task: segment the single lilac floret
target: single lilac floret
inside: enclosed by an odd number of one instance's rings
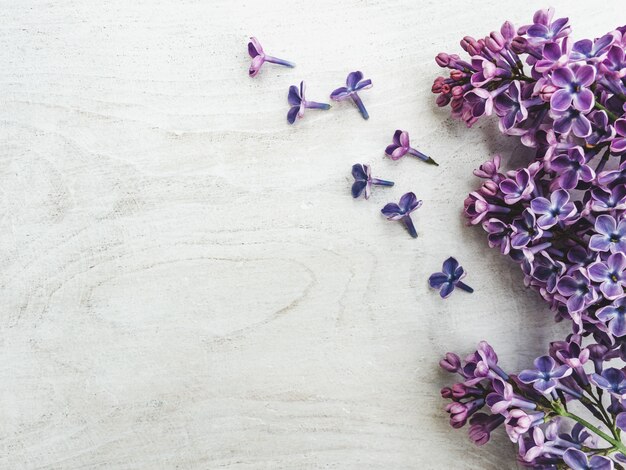
[[[381,213],[389,220],[397,220],[402,221],[413,238],[417,238],[417,233],[411,218],[410,214],[422,205],[422,200],[418,200],[413,192],[410,192],[403,195],[398,203],[389,203],[381,209]]]
[[[553,192],[550,196],[550,200],[542,197],[537,197],[531,201],[531,208],[533,212],[540,215],[537,221],[537,225],[543,229],[548,229],[554,226],[560,221],[564,221],[569,220],[575,217],[577,213],[576,207],[574,203],[570,201],[569,193],[562,188]]]
[[[610,305],[599,309],[596,313],[597,318],[606,324],[611,334],[616,337],[621,337],[626,335],[626,296],[619,297]]]
[[[363,73],[360,71],[350,72],[347,77],[346,82],[346,86],[335,89],[331,94],[330,98],[335,101],[342,101],[347,99],[351,99],[355,103],[364,119],[368,119],[369,115],[362,101],[357,92],[371,87],[372,83],[370,79],[363,80]]]
[[[296,67],[294,63],[265,54],[264,50],[259,42],[255,37],[251,37],[248,46],[248,50],[249,54],[252,59],[252,62],[249,69],[249,76],[252,77],[256,76],[265,62],[286,66],[291,68]]]
[[[591,382],[598,387],[608,392],[615,397],[621,399],[626,398],[626,377],[623,371],[615,368],[608,368],[603,370],[601,374],[593,373],[590,378]]]
[[[587,306],[596,302],[598,298],[598,294],[590,282],[589,278],[579,269],[570,274],[560,278],[557,284],[557,289],[558,293],[567,299],[566,304],[567,308],[570,313],[575,313],[579,312]]]
[[[614,465],[613,461],[606,457],[598,455],[593,455],[589,458],[587,454],[580,450],[573,447],[567,449],[563,455],[563,460],[568,467],[572,470],[614,470]]]
[[[499,186],[501,191],[504,193],[504,199],[507,204],[514,204],[523,199],[528,199],[535,188],[534,183],[527,168],[516,171],[514,178],[508,178],[502,181]]]
[[[408,131],[396,130],[393,137],[393,143],[386,147],[385,152],[386,155],[393,160],[397,160],[408,154],[414,156],[427,163],[439,166],[432,158],[413,148],[410,144]]]
[[[552,391],[559,385],[558,380],[571,375],[572,369],[566,365],[557,366],[556,362],[551,356],[541,356],[534,360],[535,369],[527,370],[523,370],[518,376],[520,381],[527,384],[532,384],[535,389],[541,393],[548,394]]]
[[[515,219],[512,224],[511,246],[516,249],[520,249],[527,246],[530,243],[542,237],[543,233],[542,229],[538,227],[535,215],[531,210],[525,209],[520,218]]]
[[[577,110],[587,114],[594,107],[595,99],[593,92],[588,87],[595,82],[596,70],[592,65],[582,65],[573,69],[568,67],[562,67],[557,69],[552,73],[551,80],[554,86],[558,88],[552,95],[550,101],[551,108],[557,111],[565,111],[572,106]]]
[[[558,181],[562,189],[570,190],[575,188],[580,181],[587,183],[592,181],[595,177],[595,172],[586,162],[584,153],[581,148],[577,146],[571,149],[565,154],[560,155],[551,162],[551,168],[559,174]]]
[[[428,280],[430,287],[438,289],[442,298],[447,298],[453,291],[457,287],[469,293],[473,293],[473,289],[461,281],[466,275],[465,271],[455,258],[450,257],[444,261],[442,268],[442,272],[433,273]]]
[[[595,230],[596,234],[592,235],[589,242],[589,248],[594,251],[603,252],[609,251],[612,253],[619,252],[626,253],[626,219],[620,219],[619,225],[611,215],[605,214],[601,214],[596,218],[595,225]]]
[[[355,181],[352,186],[351,191],[353,198],[358,198],[362,193],[365,199],[368,199],[370,195],[372,185],[388,186],[394,186],[393,182],[376,178],[372,178],[370,172],[370,166],[363,164],[354,164],[352,167],[352,175]]]
[[[607,261],[597,261],[588,267],[588,273],[591,280],[600,283],[600,290],[606,299],[613,300],[624,295],[624,287],[626,284],[626,256],[621,252],[616,252],[608,257]]]
[[[305,82],[302,81],[299,88],[293,85],[289,87],[288,98],[288,102],[291,106],[287,116],[288,123],[293,125],[297,118],[302,118],[304,114],[304,110],[308,108],[315,109],[328,110],[331,106],[325,103],[320,103],[312,101],[307,101],[305,98]]]

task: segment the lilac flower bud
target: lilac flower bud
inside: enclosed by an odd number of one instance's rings
[[[442,94],[437,97],[436,102],[437,106],[442,107],[446,106],[449,102],[450,103],[451,98],[450,96],[444,95]]]
[[[461,362],[459,356],[453,353],[447,352],[445,356],[439,363],[440,367],[449,372],[453,373],[458,372],[461,368]]]
[[[444,83],[445,77],[440,76],[435,79],[431,88],[431,92],[438,94],[442,92],[442,88]]]
[[[469,437],[475,444],[479,446],[483,445],[489,441],[492,432],[505,421],[505,417],[501,415],[488,415],[484,413],[476,413],[470,420]]]
[[[484,41],[487,48],[491,51],[495,53],[499,52],[504,48],[506,44],[506,40],[500,32],[495,31],[490,33],[490,36],[486,37]]]
[[[512,51],[516,53],[517,54],[522,54],[526,52],[528,48],[528,42],[526,38],[519,36],[518,36],[512,39],[511,46]]]
[[[450,71],[450,78],[456,81],[459,81],[467,77],[468,75],[465,73],[459,70],[455,70],[457,69]]]
[[[448,66],[450,62],[450,56],[444,52],[440,52],[435,58],[435,60],[438,65],[443,68]]]
[[[539,90],[539,95],[543,102],[549,103],[554,93],[558,88],[555,86],[549,83],[547,83],[541,87],[540,92]]]
[[[516,34],[515,28],[513,24],[509,21],[505,21],[500,30],[501,35],[507,40],[510,40],[514,38]]]

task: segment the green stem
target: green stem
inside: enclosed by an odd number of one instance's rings
[[[596,101],[595,102],[594,107],[597,109],[604,111],[606,113],[608,117],[614,121],[618,119],[618,116],[612,112],[607,109],[607,108]]]
[[[602,431],[593,425],[582,418],[578,416],[564,410],[557,410],[557,412],[560,416],[567,417],[579,423],[587,428],[605,440],[622,453],[626,453],[626,446],[622,442],[615,439]]]

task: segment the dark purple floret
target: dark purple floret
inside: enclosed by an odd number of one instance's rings
[[[465,271],[455,258],[451,257],[444,261],[441,272],[437,272],[432,274],[429,279],[429,283],[430,287],[440,290],[440,296],[445,299],[451,294],[453,290],[457,287],[467,292],[472,293],[473,289],[465,284],[461,281],[466,275]],[[494,359],[497,363],[497,358]]]
[[[389,220],[395,220],[402,221],[413,238],[417,238],[417,233],[411,218],[411,213],[422,206],[422,201],[417,199],[414,193],[410,192],[403,195],[398,203],[389,203],[381,209],[381,213]]]
[[[353,198],[358,198],[362,193],[365,199],[368,199],[370,195],[372,185],[388,186],[394,186],[393,182],[376,178],[372,178],[370,172],[370,166],[363,164],[354,164],[352,167],[352,175],[355,181],[352,186],[351,191]]]

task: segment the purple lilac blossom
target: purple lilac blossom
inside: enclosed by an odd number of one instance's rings
[[[386,147],[385,152],[386,155],[393,160],[397,160],[408,154],[416,157],[425,162],[438,166],[438,164],[430,157],[424,154],[415,148],[411,147],[408,132],[400,130],[396,130],[393,136],[393,143]]]
[[[372,83],[370,79],[363,80],[363,73],[360,71],[350,72],[347,77],[346,82],[346,86],[335,89],[331,94],[330,98],[335,101],[342,101],[347,99],[351,99],[359,109],[359,111],[364,119],[369,119],[369,115],[362,101],[357,92],[371,87]]]
[[[320,103],[312,101],[307,101],[305,97],[305,92],[306,86],[304,81],[302,81],[299,88],[293,85],[289,87],[288,96],[288,102],[291,107],[287,115],[288,124],[294,124],[297,118],[302,118],[304,114],[304,110],[308,108],[326,110],[330,109],[330,105],[325,103]]]
[[[294,63],[281,59],[267,55],[259,42],[255,37],[251,37],[248,46],[248,50],[249,54],[252,59],[252,62],[249,69],[249,76],[254,77],[256,76],[265,62],[286,66],[291,68],[296,67]]]
[[[441,298],[445,298],[449,297],[453,290],[457,287],[469,293],[473,293],[473,289],[461,281],[466,275],[466,273],[455,258],[450,257],[444,261],[441,272],[434,273],[430,276],[428,281],[431,288],[439,289]]]
[[[403,195],[398,203],[389,203],[381,209],[381,213],[389,220],[395,220],[402,221],[409,233],[413,238],[417,238],[417,233],[411,218],[411,213],[421,207],[422,201],[417,199],[414,193],[410,192]]]
[[[393,182],[376,178],[372,178],[370,173],[371,171],[369,165],[361,164],[354,164],[352,167],[352,175],[355,181],[352,186],[351,191],[353,198],[358,198],[362,193],[365,199],[368,199],[370,195],[372,185],[388,186],[394,186]]]

